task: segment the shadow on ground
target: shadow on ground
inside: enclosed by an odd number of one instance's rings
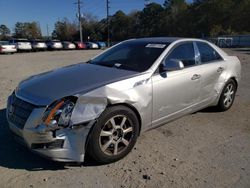
[[[63,170],[70,166],[82,166],[87,167],[94,166],[98,166],[100,165],[87,156],[86,157],[85,161],[83,164],[75,163],[61,163],[45,159],[36,154],[33,153],[22,145],[17,142],[18,141],[14,139],[13,133],[9,130],[7,121],[6,116],[6,109],[2,109],[1,111],[0,109],[0,166],[7,168],[14,169],[25,169],[30,171],[53,170]]]
[[[237,48],[232,50],[235,50],[233,51],[242,52],[250,52],[250,48]]]
[[[219,112],[217,108],[213,106],[214,107],[208,107],[197,112],[195,113],[219,113],[220,111]]]
[[[26,148],[23,146],[17,143],[9,129],[7,125],[6,115],[6,109],[2,109],[1,111],[0,109],[0,166],[7,168],[14,169],[24,169],[32,171],[45,170],[58,170],[65,169],[65,164],[57,163],[44,159],[39,156],[32,153]]]

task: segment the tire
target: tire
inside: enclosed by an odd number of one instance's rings
[[[233,104],[234,101],[237,88],[236,83],[234,80],[230,79],[225,85],[223,89],[218,103],[217,108],[220,111],[226,111],[230,109]]]
[[[106,109],[98,119],[97,123],[94,126],[90,134],[87,147],[87,154],[99,163],[102,164],[106,164],[114,162],[119,160],[126,156],[130,152],[134,146],[137,140],[139,133],[139,123],[136,115],[130,108],[123,106],[114,106]]]

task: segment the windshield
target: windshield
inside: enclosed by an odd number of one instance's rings
[[[34,40],[34,42],[40,43],[44,43],[44,41],[42,40]]]
[[[28,40],[24,39],[18,39],[17,42],[30,42]]]
[[[145,71],[150,68],[158,57],[159,57],[169,44],[170,43],[153,43],[142,41],[129,41],[121,44],[111,49],[92,60],[88,63],[92,64],[104,66],[117,68],[134,71],[138,72],[142,72]]]

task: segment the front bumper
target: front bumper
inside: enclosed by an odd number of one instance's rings
[[[20,139],[17,139],[34,152],[39,154],[45,157],[56,161],[67,162],[84,162],[85,146],[86,142],[89,131],[94,122],[93,121],[83,125],[70,129],[71,128],[66,128],[55,131],[44,131],[44,125],[42,125],[41,120],[43,116],[44,112],[46,108],[44,107],[40,107],[34,108],[28,118],[23,127],[21,127],[13,122],[10,117],[10,103],[8,99],[7,114],[7,118],[9,125],[10,130]]]
[[[52,45],[51,48],[54,49],[63,49],[63,46],[59,45]]]
[[[17,52],[17,49],[2,49],[0,52],[1,53],[13,53]]]
[[[33,49],[47,49],[47,46],[33,46]]]
[[[27,49],[27,51],[32,50],[32,47],[30,46],[18,46],[17,49],[18,50],[26,51]]]

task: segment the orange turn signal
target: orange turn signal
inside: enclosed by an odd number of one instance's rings
[[[50,121],[53,117],[57,111],[64,103],[63,99],[61,102],[60,102],[52,109],[44,123],[46,124],[44,125],[49,125]]]

